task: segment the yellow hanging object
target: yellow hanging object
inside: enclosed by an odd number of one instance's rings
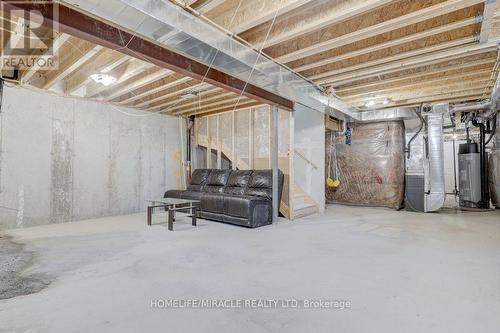
[[[331,178],[327,178],[326,182],[327,186],[334,188],[338,188],[340,185],[340,181],[338,180],[334,180]]]
[[[329,155],[328,172],[328,176],[326,180],[326,183],[328,187],[337,189],[340,185],[340,181],[337,178],[338,173],[339,175],[338,168],[337,159],[335,145],[336,144],[335,140],[335,136],[332,130],[331,135],[331,142],[333,149],[335,153],[335,180],[331,178],[331,174],[332,168],[331,169],[332,160],[332,156],[333,154],[332,149],[329,149]]]

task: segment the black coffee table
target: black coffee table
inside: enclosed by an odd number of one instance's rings
[[[147,209],[147,225],[150,226],[152,225],[152,216],[154,209],[159,208],[163,208],[167,212],[168,216],[168,230],[173,231],[173,223],[175,220],[175,212],[188,213],[187,217],[191,217],[193,226],[196,226],[200,203],[201,201],[170,198],[161,198],[163,199],[145,200],[150,203]]]

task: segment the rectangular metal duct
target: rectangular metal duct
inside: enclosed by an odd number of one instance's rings
[[[427,136],[428,148],[428,161],[426,167],[426,185],[425,208],[426,213],[438,210],[444,205],[445,199],[445,189],[444,158],[444,146],[443,123],[443,114],[438,112],[436,113],[432,113],[427,116],[428,138]]]
[[[405,202],[408,210],[424,212],[430,212],[438,210],[444,205],[445,199],[444,150],[444,138],[443,131],[444,115],[447,111],[447,105],[436,105],[431,113],[424,114],[425,123],[421,123],[419,119],[405,120],[405,135],[408,148],[406,160],[406,178],[407,182]]]

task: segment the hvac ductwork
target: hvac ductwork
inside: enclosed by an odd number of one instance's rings
[[[442,105],[438,105],[433,108],[433,112],[425,114],[422,119],[426,122],[422,124],[420,119],[405,120],[406,139],[408,146],[408,154],[406,160],[406,192],[405,199],[407,210],[425,212],[430,212],[438,210],[442,207],[445,201],[444,162],[444,137],[443,133],[444,113],[448,109]]]
[[[360,111],[348,105],[335,96],[326,96],[320,87],[284,66],[267,57],[240,40],[236,39],[226,31],[211,24],[199,17],[195,16],[169,1],[157,0],[60,0],[65,4],[104,20],[115,23],[132,32],[139,37],[154,41],[180,53],[185,54],[192,58],[245,81],[314,110],[329,114],[339,119],[350,121],[372,122],[409,119],[415,117],[412,108],[401,108],[367,111]]]
[[[484,103],[480,103],[461,105],[455,105],[450,108],[450,113],[461,112],[473,111],[478,110],[484,110],[488,109],[492,106],[492,102],[482,102]]]
[[[361,111],[355,114],[359,122],[375,122],[386,121],[403,120],[407,120],[417,118],[418,107],[407,107],[403,108],[394,108],[377,110]]]
[[[427,116],[428,138],[427,137],[428,149],[428,158],[426,174],[425,209],[426,212],[430,212],[438,210],[444,205],[445,199],[445,189],[444,158],[444,146],[443,123],[443,113],[432,113]]]
[[[83,11],[103,20],[117,24],[139,37],[154,41],[200,62],[213,67],[235,77],[317,111],[329,114],[335,114],[340,120],[347,116],[356,120],[356,109],[350,107],[335,97],[324,96],[322,90],[316,85],[284,66],[267,57],[222,29],[217,27],[203,19],[195,16],[169,1],[163,0],[62,0],[60,1],[78,10]]]

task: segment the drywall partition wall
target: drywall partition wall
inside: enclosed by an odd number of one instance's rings
[[[162,196],[165,189],[182,187],[179,123],[177,118],[151,114],[87,101],[59,97],[20,88],[5,87],[1,114],[0,193],[0,228],[25,227],[50,223],[57,223],[103,216],[134,213],[144,210],[146,199]]]
[[[295,184],[308,194],[318,205],[320,212],[324,212],[325,206],[325,119],[324,114],[313,110],[296,103],[294,114],[294,180]]]

